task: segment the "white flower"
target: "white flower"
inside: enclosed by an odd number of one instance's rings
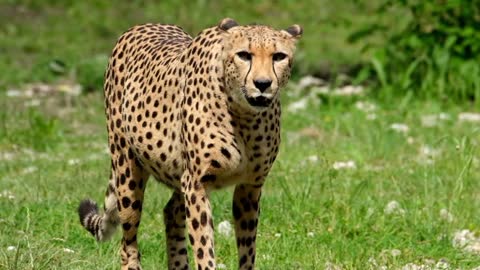
[[[17,248],[14,246],[8,246],[7,249],[7,251],[15,251]]]
[[[405,265],[400,269],[403,270],[431,270],[431,267],[430,267],[426,265],[418,265],[413,263],[409,263]]]
[[[392,200],[394,201],[391,201],[386,205],[384,209],[384,213],[388,215],[395,214],[401,215],[405,214],[405,211],[401,206],[399,202]]]
[[[63,251],[66,253],[73,253],[75,252],[71,249],[67,248],[63,248]]]
[[[274,236],[278,238],[282,236],[281,235],[280,233],[275,233]]]
[[[438,270],[445,270],[450,269],[450,266],[448,262],[442,259],[435,264],[435,268],[433,269]]]
[[[465,113],[460,113],[458,116],[458,120],[462,122],[480,122],[480,113],[479,113],[463,112]]]
[[[444,208],[440,210],[440,217],[441,219],[446,221],[448,222],[452,222],[454,219],[453,215],[446,209]]]
[[[68,165],[72,165],[70,166],[76,165],[80,163],[80,160],[78,159],[69,159],[68,161]]]
[[[356,165],[355,162],[350,160],[351,161],[347,161],[343,162],[343,161],[334,162],[333,167],[333,169],[337,170],[346,169],[356,169]]]
[[[232,234],[232,227],[229,221],[228,220],[224,220],[218,224],[218,232],[223,235],[223,236],[228,237]]]
[[[272,259],[271,255],[269,254],[261,254],[262,260],[263,260],[267,261]]]
[[[22,169],[22,174],[29,174],[34,172],[37,171],[37,167],[33,166],[28,166],[30,167],[26,167],[23,171]]]
[[[220,264],[217,264],[216,268],[219,269],[227,269],[226,265],[222,263],[218,263]]]
[[[0,198],[4,197],[5,198],[10,199],[8,200],[13,200],[15,199],[15,195],[8,190],[5,190],[0,193]]]
[[[433,157],[438,156],[440,153],[440,151],[431,147],[427,145],[425,145],[420,148],[420,153],[423,155]]]
[[[399,250],[397,249],[394,249],[390,250],[390,255],[391,253],[392,257],[397,257],[401,255],[403,253]]]
[[[427,145],[425,145],[419,148],[419,154],[417,158],[417,162],[421,164],[427,165],[431,165],[435,163],[434,158],[440,155],[441,151],[437,149],[435,149]]]
[[[441,120],[448,120],[450,119],[450,115],[446,113],[442,112],[438,114],[438,118]]]
[[[407,136],[407,142],[408,144],[412,144],[416,141],[415,140],[414,138],[409,136],[408,138]]]
[[[312,232],[308,232],[307,235],[307,237],[314,237],[314,233]]]
[[[376,110],[376,105],[372,103],[362,101],[358,101],[355,103],[355,107],[359,110],[365,112],[372,112]]]
[[[390,125],[390,129],[391,129],[398,132],[403,133],[407,133],[409,131],[409,127],[405,124],[401,123],[394,123]]]
[[[328,270],[342,270],[342,267],[338,265],[331,262],[326,262],[325,264],[325,268],[323,269]]]

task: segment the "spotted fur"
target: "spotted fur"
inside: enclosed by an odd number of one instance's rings
[[[280,141],[280,111],[279,90],[289,79],[296,42],[303,30],[297,25],[278,31],[267,26],[255,25],[239,26],[234,20],[226,18],[217,26],[206,29],[193,38],[175,25],[147,24],[133,27],[120,37],[109,60],[104,87],[109,146],[111,155],[111,176],[106,193],[104,212],[100,214],[95,203],[90,200],[83,201],[79,208],[80,221],[99,241],[107,239],[119,224],[123,230],[121,257],[121,269],[141,269],[137,238],[146,184],[150,175],[173,190],[173,195],[163,210],[168,254],[168,269],[189,269],[187,252],[186,229],[188,225],[188,238],[194,253],[196,269],[216,269],[215,260],[212,211],[209,199],[210,191],[235,184],[232,208],[238,249],[239,269],[254,269],[255,247],[261,189],[277,155]]]

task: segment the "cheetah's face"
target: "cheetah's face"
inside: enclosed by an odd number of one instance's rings
[[[301,28],[295,25],[290,28],[286,31],[277,31],[265,26],[240,26],[231,28],[228,32],[226,40],[225,51],[225,77],[226,87],[229,95],[237,105],[250,111],[261,111],[269,107],[281,88],[286,84],[290,76],[291,69],[295,47],[295,43],[301,33]]]

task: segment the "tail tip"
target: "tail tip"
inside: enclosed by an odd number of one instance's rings
[[[90,214],[97,214],[98,212],[98,208],[97,203],[90,199],[86,199],[82,201],[81,200],[80,206],[79,204],[78,210],[80,221],[83,224],[86,217]]]

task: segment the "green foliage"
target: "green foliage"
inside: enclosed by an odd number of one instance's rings
[[[30,82],[52,82],[71,75],[76,76],[85,88],[94,88],[99,90],[103,87],[101,81],[106,63],[97,60],[98,55],[109,55],[118,37],[132,25],[144,23],[166,23],[179,25],[189,33],[195,35],[204,28],[215,25],[224,17],[232,17],[242,24],[257,23],[272,25],[277,28],[285,28],[295,23],[302,25],[304,34],[298,45],[294,73],[299,74],[313,74],[324,70],[335,71],[338,66],[349,66],[352,62],[360,59],[360,46],[347,43],[346,38],[351,31],[351,27],[367,20],[371,17],[371,10],[362,9],[360,13],[351,1],[308,0],[299,2],[285,0],[277,1],[261,1],[239,0],[213,1],[196,0],[188,1],[156,1],[152,0],[111,2],[99,0],[71,1],[49,0],[2,0],[0,4],[0,69],[3,73],[0,77],[0,89]],[[51,62],[64,63],[64,73],[51,68]],[[347,17],[351,22],[345,23]]]
[[[377,24],[369,24],[359,29],[350,36],[350,41],[357,41],[380,31],[386,38],[386,44],[373,45],[372,68],[377,79],[383,87],[391,87],[397,90],[406,91],[412,91],[426,97],[436,97],[460,100],[480,100],[480,70],[478,64],[480,57],[480,6],[479,0],[458,0],[454,1],[434,0],[419,1],[415,0],[404,0],[398,1],[387,0],[377,9],[377,13],[388,13],[393,9],[402,9],[407,11],[407,16],[399,20],[399,24],[404,25],[400,31],[394,31],[385,25]]]
[[[48,149],[54,149],[61,140],[64,132],[60,129],[57,119],[52,117],[48,117],[34,109],[30,109],[25,111],[7,113],[6,111],[0,109],[0,144],[6,144],[15,145],[23,147],[31,147],[33,150],[44,151]],[[13,127],[11,124],[12,122],[16,124]]]
[[[466,228],[478,235],[480,224],[478,192],[480,188],[480,163],[476,159],[479,155],[480,131],[477,124],[456,121],[458,113],[472,108],[465,104],[443,107],[441,102],[428,102],[411,99],[400,104],[378,103],[368,97],[358,97],[361,101],[375,104],[376,121],[367,119],[370,113],[358,110],[353,101],[332,99],[320,109],[312,104],[303,110],[282,114],[282,142],[279,156],[267,181],[262,196],[259,225],[257,269],[332,269],[332,263],[343,269],[380,269],[383,265],[388,269],[406,269],[408,263],[423,264],[427,261],[447,261],[452,269],[472,269],[480,265],[480,256],[452,246],[453,233]],[[42,105],[34,109],[23,107],[24,100],[0,94],[0,208],[0,269],[12,270],[73,269],[118,269],[120,264],[119,248],[122,234],[118,232],[110,242],[99,243],[80,225],[76,211],[79,201],[87,196],[95,199],[102,207],[110,165],[102,95],[99,91],[77,97],[69,107]],[[144,269],[165,269],[167,256],[162,210],[172,191],[150,178],[147,188],[139,236]],[[215,231],[216,259],[230,269],[239,269],[234,235],[225,236]],[[232,221],[231,202],[232,188],[211,192],[215,228],[224,220]],[[433,127],[423,127],[420,120],[426,115],[443,113],[450,115]],[[384,210],[391,200],[398,201],[404,214],[387,214]],[[334,170],[333,163],[354,160],[357,169]],[[410,128],[408,134],[398,133],[389,128],[392,123],[406,123]],[[282,102],[286,108],[297,99],[284,95]],[[450,221],[439,214],[442,209],[454,215]],[[390,255],[393,249],[402,252],[396,256]],[[285,89],[285,94],[295,89]]]

